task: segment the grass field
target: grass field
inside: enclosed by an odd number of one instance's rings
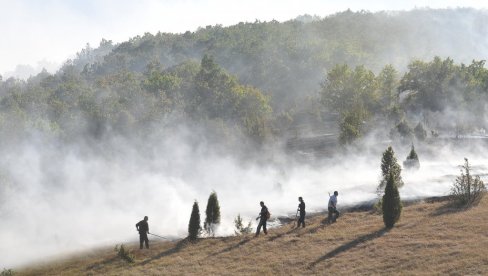
[[[401,218],[393,229],[385,231],[381,216],[368,211],[344,212],[335,224],[324,225],[324,215],[316,215],[307,219],[307,228],[292,229],[292,223],[270,230],[267,236],[262,234],[256,238],[252,235],[233,237],[201,239],[194,243],[189,243],[184,240],[173,242],[158,242],[153,240],[149,250],[138,250],[138,244],[126,244],[135,256],[135,263],[130,264],[121,259],[112,248],[101,249],[58,261],[35,266],[16,271],[18,275],[232,275],[301,275],[305,274],[320,275],[367,275],[371,274],[394,275],[488,275],[488,198],[484,198],[478,206],[464,211],[452,208],[447,200],[425,201],[404,207]]]

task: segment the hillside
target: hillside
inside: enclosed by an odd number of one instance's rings
[[[152,240],[152,249],[139,251],[137,244],[127,246],[134,252],[136,261],[133,265],[128,264],[115,255],[112,247],[73,257],[68,260],[54,262],[18,271],[19,275],[188,275],[196,274],[204,275],[278,275],[328,274],[335,275],[382,274],[386,275],[399,274],[421,275],[426,274],[488,274],[488,242],[486,228],[488,217],[488,201],[486,197],[477,207],[462,211],[449,207],[449,202],[444,200],[428,200],[405,207],[399,222],[391,231],[384,231],[382,217],[367,211],[345,212],[336,224],[322,225],[324,215],[315,215],[307,220],[308,226],[303,229],[292,229],[291,223],[269,231],[268,235],[256,238],[252,236],[203,239],[192,245],[183,241],[173,242],[159,242]]]

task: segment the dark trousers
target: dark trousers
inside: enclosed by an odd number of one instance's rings
[[[333,207],[328,207],[328,223],[335,222],[336,220],[340,215],[339,211],[335,208]]]
[[[149,248],[149,243],[147,233],[140,233],[140,249],[143,249],[143,244],[144,242],[147,249]]]
[[[260,219],[260,221],[257,227],[256,236],[259,235],[261,228],[261,227],[263,228],[263,232],[266,234],[267,234],[267,230],[266,225],[267,220],[265,219]]]
[[[304,226],[305,228],[305,221],[304,223],[305,217],[305,213],[300,213],[299,220],[298,218],[298,223],[297,227],[300,227],[301,224],[303,228]]]

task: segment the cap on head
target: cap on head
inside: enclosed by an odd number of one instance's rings
[[[338,191],[334,191],[334,195],[338,196],[336,195],[338,195]]]
[[[262,201],[260,201],[260,205],[264,205],[264,202]]]
[[[301,197],[298,198],[300,202],[301,201],[304,199]]]
[[[148,220],[148,216],[144,216],[144,220],[148,221],[146,220]]]

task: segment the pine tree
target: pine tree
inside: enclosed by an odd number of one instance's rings
[[[392,228],[399,219],[402,211],[402,206],[398,189],[395,180],[394,174],[390,171],[386,185],[385,190],[382,201],[383,219],[384,223],[387,228]]]
[[[403,164],[406,169],[418,169],[420,166],[419,159],[417,154],[415,151],[414,146],[412,143],[412,147],[410,152]]]
[[[193,205],[192,211],[189,223],[188,230],[188,236],[189,240],[196,240],[199,235],[201,230],[200,221],[200,215],[198,203],[196,200]]]
[[[427,132],[424,127],[422,123],[420,121],[414,129],[415,136],[419,141],[423,141],[425,140],[427,136]]]
[[[378,190],[380,193],[385,187],[390,173],[392,173],[396,184],[398,188],[402,187],[404,183],[401,177],[401,168],[397,161],[396,156],[395,158],[394,151],[390,145],[387,150],[383,154],[381,164],[382,178],[379,185]]]
[[[208,199],[206,210],[206,218],[204,224],[204,228],[208,234],[214,235],[216,233],[214,233],[216,225],[220,223],[220,208],[216,192],[215,191],[210,194],[210,195]]]

